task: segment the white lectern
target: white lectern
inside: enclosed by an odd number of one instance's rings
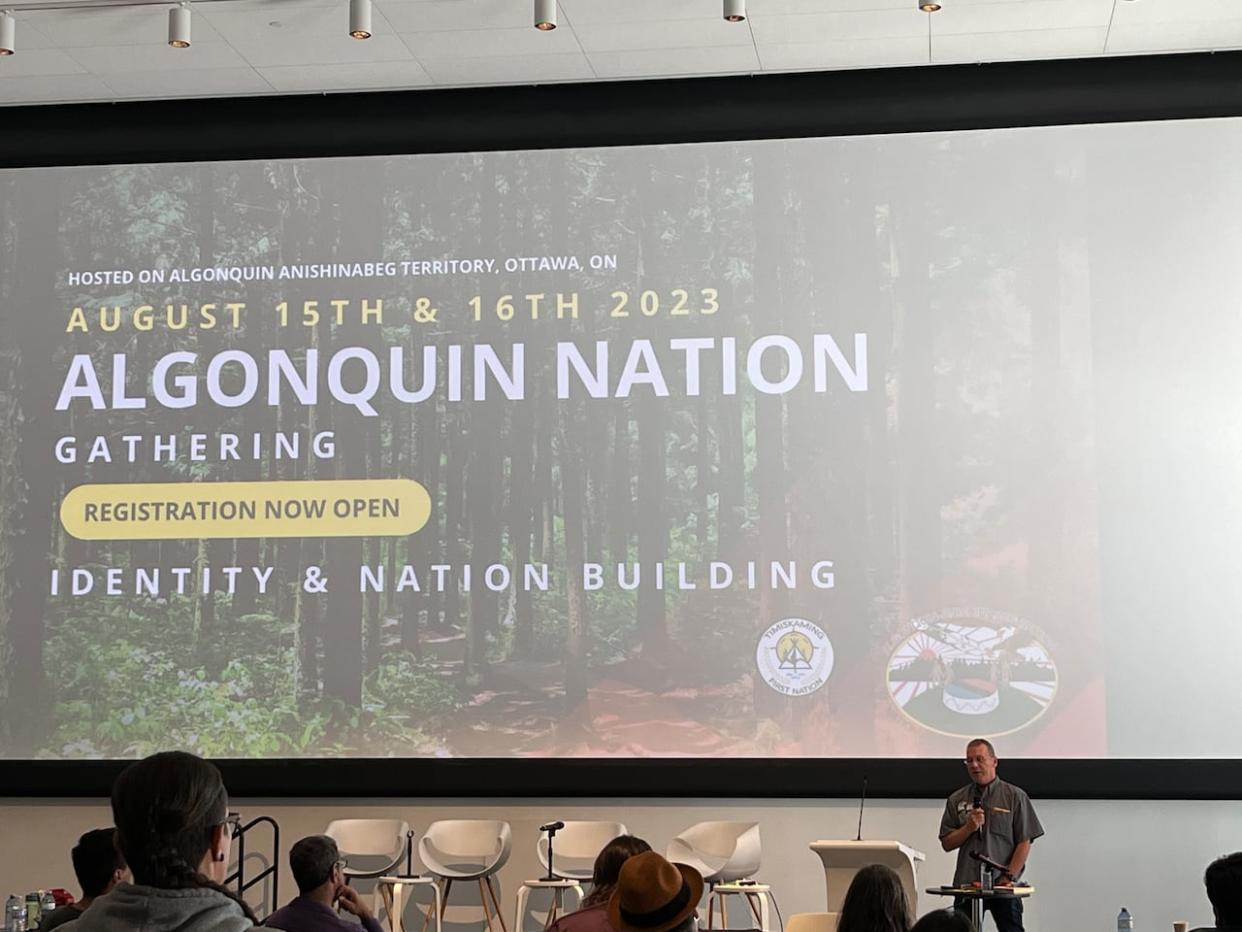
[[[917,903],[916,864],[925,860],[925,854],[895,841],[819,840],[809,846],[821,859],[824,865],[827,890],[827,912],[839,913],[848,888],[858,870],[867,864],[881,864],[892,868],[900,877],[912,915],[918,915]]]

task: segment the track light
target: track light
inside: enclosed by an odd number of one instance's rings
[[[169,10],[168,33],[168,45],[173,48],[182,49],[191,47],[191,13],[189,3],[183,2]]]
[[[734,23],[745,21],[746,17],[745,4],[745,0],[724,0],[723,5],[723,17],[726,21]]]
[[[372,31],[371,0],[350,0],[350,24],[349,33],[351,37],[361,40],[372,38]]]
[[[556,0],[535,0],[534,9],[534,27],[542,31],[551,31],[557,28],[556,9]]]
[[[14,54],[16,49],[15,37],[16,29],[16,20],[10,11],[5,11],[0,14],[0,56],[9,56]]]
[[[933,13],[939,11],[942,7],[940,3],[933,0],[918,0],[918,9],[923,12],[928,13]]]

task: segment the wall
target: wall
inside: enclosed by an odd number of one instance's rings
[[[1036,801],[1047,834],[1034,848],[1029,875],[1038,892],[1028,906],[1028,932],[1077,932],[1114,930],[1116,913],[1123,904],[1135,914],[1138,932],[1170,929],[1173,919],[1189,919],[1192,927],[1210,922],[1211,913],[1202,892],[1202,869],[1214,856],[1242,848],[1242,802]],[[280,801],[237,799],[231,805],[246,817],[269,813],[281,824],[283,848],[302,835],[320,832],[332,817],[395,816],[409,820],[416,832],[436,818],[484,817],[509,819],[514,829],[514,854],[501,876],[501,903],[510,921],[517,884],[541,873],[533,850],[538,824],[552,818],[604,818],[620,820],[659,849],[680,829],[700,819],[751,818],[761,821],[764,849],[762,879],[773,884],[783,914],[824,909],[824,883],[817,859],[806,847],[815,838],[854,837],[857,807],[848,801],[772,800],[752,801],[480,801]],[[74,888],[68,850],[81,831],[110,823],[107,807],[96,800],[0,800],[0,894],[50,886]],[[941,852],[934,838],[943,802],[935,800],[881,800],[868,805],[863,833],[870,839],[898,838],[928,854],[920,874],[920,888],[951,880],[952,857]],[[471,907],[451,908],[446,932],[475,932],[480,928],[477,889]],[[282,862],[281,899],[287,899],[294,887]],[[937,899],[924,893],[919,910],[935,908]],[[469,889],[453,892],[454,902],[470,903]],[[422,929],[410,911],[406,919],[411,932]]]

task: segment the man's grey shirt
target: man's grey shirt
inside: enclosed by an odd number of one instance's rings
[[[1026,793],[1018,787],[997,778],[984,787],[978,789],[973,782],[954,792],[947,800],[939,832],[940,838],[966,824],[977,792],[981,793],[981,802],[986,814],[983,830],[972,833],[957,851],[957,861],[953,882],[955,886],[967,885],[980,878],[980,863],[971,858],[972,852],[978,852],[1003,865],[1007,865],[1017,845],[1023,841],[1033,841],[1043,835],[1044,831]]]

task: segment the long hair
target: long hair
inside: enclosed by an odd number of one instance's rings
[[[861,868],[852,881],[844,899],[836,932],[909,932],[911,921],[907,900],[898,875],[889,867],[873,864]]]
[[[160,752],[128,767],[114,782],[112,804],[118,844],[137,884],[168,889],[210,888],[237,902],[248,919],[256,921],[251,909],[228,889],[200,873],[199,866],[210,849],[213,830],[227,820],[228,796],[219,770],[212,764],[187,752]]]
[[[650,845],[642,839],[632,835],[621,835],[608,842],[597,856],[593,866],[592,887],[591,892],[582,900],[581,908],[586,908],[606,903],[614,892],[621,868],[625,861],[632,856],[651,851]]]

